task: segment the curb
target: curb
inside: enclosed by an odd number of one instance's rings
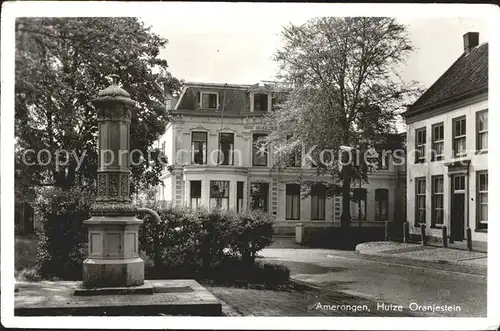
[[[381,258],[385,262],[391,262],[397,264],[407,265],[409,264],[413,266],[430,268],[437,269],[444,271],[450,271],[459,272],[483,276],[487,276],[487,266],[477,265],[455,261],[439,260],[431,260],[419,259],[403,257],[392,256],[387,254],[381,253],[368,253],[363,251],[356,248],[355,251],[358,255],[366,257],[374,257]],[[443,269],[446,265],[448,270]]]

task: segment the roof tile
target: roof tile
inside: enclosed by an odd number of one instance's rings
[[[488,87],[488,43],[484,43],[473,50],[468,54],[462,54],[435,83],[420,96],[414,104],[409,107],[406,114],[410,114],[432,108],[440,103],[465,96]]]

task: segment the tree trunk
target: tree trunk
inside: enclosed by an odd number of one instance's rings
[[[342,190],[342,207],[341,224],[341,228],[346,229],[344,228],[349,228],[350,222],[351,222],[350,207],[350,184],[351,180],[347,170],[345,167],[343,170],[342,176],[343,178],[342,183],[343,181]]]
[[[351,180],[349,170],[350,165],[343,165],[342,170],[342,207],[341,224],[341,228],[344,229],[349,228],[351,220],[350,209],[350,186]],[[348,133],[347,129],[345,133],[344,133],[342,141],[344,146],[349,146],[349,140]],[[342,158],[343,164],[346,164],[349,159],[347,152],[342,153]]]

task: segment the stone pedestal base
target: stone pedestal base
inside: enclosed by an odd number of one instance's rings
[[[110,287],[133,286],[144,285],[144,262],[141,258],[137,258],[114,260],[108,260],[86,259],[83,263],[83,285],[86,287]]]
[[[83,286],[89,288],[139,286],[144,284],[144,262],[138,255],[138,229],[142,221],[132,216],[93,216],[92,218],[84,222],[89,228],[89,254],[87,259],[83,263]]]
[[[110,287],[101,287],[91,288],[83,286],[83,285],[76,289],[75,288],[74,295],[77,296],[84,296],[107,295],[129,295],[134,294],[139,295],[148,294],[152,295],[154,293],[154,289],[151,282],[145,280],[143,285],[136,286]]]

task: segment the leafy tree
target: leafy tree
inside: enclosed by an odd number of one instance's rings
[[[272,132],[264,142],[277,156],[279,166],[303,149],[304,161],[309,154],[317,164],[318,173],[331,176],[331,181],[326,183],[329,195],[341,193],[343,210],[341,219],[342,227],[348,227],[350,222],[349,203],[353,178],[357,177],[366,180],[370,168],[363,162],[351,162],[345,166],[339,166],[339,160],[348,163],[348,154],[340,151],[342,146],[353,147],[361,151],[359,160],[363,161],[364,152],[393,141],[396,132],[395,122],[403,104],[418,92],[415,83],[404,83],[396,71],[413,49],[405,27],[390,18],[363,17],[345,18],[323,17],[311,19],[301,26],[291,24],[282,30],[283,45],[274,56],[280,67],[279,80],[291,86],[286,99],[267,117],[268,123],[272,128]],[[292,137],[285,136],[292,133]]]
[[[96,111],[91,102],[99,91],[109,86],[110,82],[106,77],[116,73],[123,87],[137,103],[138,107],[132,111],[130,149],[138,149],[146,156],[153,143],[164,130],[169,117],[163,102],[166,94],[175,94],[182,84],[167,71],[167,61],[158,57],[167,40],[151,32],[150,28],[136,18],[105,18],[81,17],[77,18],[17,18],[16,23],[16,52],[15,119],[16,151],[16,188],[21,197],[37,185],[52,185],[63,188],[67,188],[78,185],[95,183],[97,168],[97,124]],[[152,149],[150,161],[131,166],[133,184],[149,186],[157,184],[162,165],[158,160],[159,149]],[[54,157],[57,151],[64,149],[78,156],[86,155],[80,168],[73,155],[68,159],[60,152],[62,166],[57,167]],[[42,161],[30,166],[23,162],[23,154],[29,163],[33,162],[38,152],[45,149],[52,153],[52,161],[46,165],[47,153],[40,154]],[[139,152],[132,155],[136,162],[139,158]],[[29,149],[36,151],[24,154]]]

